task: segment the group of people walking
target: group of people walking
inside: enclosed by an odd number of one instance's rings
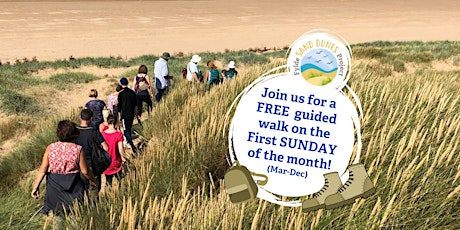
[[[59,121],[56,131],[58,141],[50,144],[46,149],[39,169],[32,187],[31,197],[38,199],[40,195],[40,185],[45,176],[47,181],[45,201],[41,211],[46,214],[51,211],[59,213],[70,208],[74,200],[81,202],[86,193],[90,200],[97,200],[101,185],[101,177],[104,173],[108,185],[112,184],[113,178],[120,176],[124,159],[124,141],[132,150],[135,156],[138,150],[132,140],[132,126],[136,117],[141,124],[142,109],[144,101],[147,105],[147,111],[149,115],[153,107],[152,97],[159,103],[168,92],[173,78],[169,73],[168,64],[171,55],[165,51],[154,64],[154,81],[153,85],[148,73],[147,65],[140,65],[130,88],[128,78],[122,77],[114,92],[109,95],[106,103],[98,98],[98,93],[96,89],[92,89],[89,94],[90,100],[85,104],[85,108],[80,113],[80,125],[68,120]],[[190,82],[205,82],[209,86],[219,84],[236,76],[235,64],[232,60],[228,65],[229,69],[219,72],[212,61],[207,62],[207,69],[204,77],[198,65],[202,58],[198,55],[193,55],[187,66],[187,74],[183,77]],[[92,160],[93,149],[95,145],[101,146],[111,157],[111,165],[102,172],[96,172]]]
[[[228,69],[223,69],[220,73],[217,69],[213,61],[209,60],[206,64],[208,68],[205,73],[205,76],[203,76],[202,72],[199,68],[198,64],[202,58],[196,54],[192,56],[190,61],[187,65],[185,79],[190,82],[198,82],[205,83],[209,86],[217,85],[221,83],[236,77],[238,73],[235,68],[235,61],[230,61],[228,65]]]

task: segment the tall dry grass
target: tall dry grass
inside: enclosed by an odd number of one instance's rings
[[[85,203],[76,207],[64,224],[69,229],[460,229],[459,207],[460,185],[459,133],[460,129],[460,94],[459,71],[432,70],[429,63],[415,64],[416,70],[411,73],[394,74],[397,69],[383,61],[359,59],[360,64],[354,65],[350,85],[358,95],[364,111],[362,125],[363,150],[361,160],[377,188],[377,193],[366,199],[358,199],[354,204],[336,209],[302,213],[300,208],[281,207],[258,199],[242,204],[235,205],[231,203],[223,188],[222,176],[227,166],[225,159],[228,144],[222,133],[225,113],[236,95],[253,80],[276,65],[263,65],[249,69],[238,78],[228,84],[212,88],[209,92],[183,81],[176,84],[164,103],[156,106],[153,113],[144,124],[141,134],[148,142],[145,152],[124,169],[125,177],[106,190],[96,204]],[[40,229],[44,222],[46,228],[52,228],[51,224],[36,217],[30,218],[39,204],[28,199],[30,179],[22,187],[0,197],[3,209],[14,210],[5,218],[1,218],[0,228],[9,229]],[[37,141],[44,148],[51,138],[52,130],[47,135],[38,136]],[[383,57],[399,55],[385,50]],[[429,49],[433,57],[440,56],[435,49]],[[17,161],[26,158],[20,154]],[[419,56],[419,52],[410,52]],[[13,192],[21,192],[20,196]]]
[[[421,75],[407,74],[400,77],[378,76],[364,68],[354,70],[352,87],[358,95],[364,108],[363,129],[363,152],[361,160],[377,188],[377,193],[367,199],[359,199],[352,205],[330,210],[302,213],[300,208],[281,207],[258,199],[239,205],[232,204],[223,188],[221,179],[226,166],[225,157],[227,146],[225,138],[221,135],[224,115],[233,99],[242,88],[271,67],[265,66],[249,70],[244,76],[228,84],[216,87],[205,93],[200,92],[194,85],[178,84],[164,104],[159,105],[144,128],[144,133],[150,140],[146,152],[126,172],[126,177],[117,185],[107,190],[97,205],[84,205],[77,207],[74,215],[82,228],[89,229],[327,229],[335,228],[344,229],[456,229],[460,228],[459,208],[460,188],[460,158],[459,153],[460,134],[460,90],[459,75],[448,72],[427,72]]]

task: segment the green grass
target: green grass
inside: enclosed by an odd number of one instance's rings
[[[75,69],[84,66],[97,66],[101,68],[107,68],[126,67],[131,65],[128,62],[111,58],[103,58],[105,57],[93,58],[90,57],[86,58],[78,58],[74,60],[60,60],[52,62],[35,62],[18,63],[10,65],[0,65],[0,111],[8,115],[21,114],[36,114],[40,112],[47,112],[38,101],[28,94],[29,89],[36,87],[40,87],[44,90],[49,88],[61,90],[72,88],[75,84],[86,83],[99,79],[96,75],[83,72],[68,72],[51,76],[47,79],[42,79],[32,76],[41,70],[48,69]]]
[[[5,119],[1,122],[0,123],[0,131],[1,129],[0,138],[0,144],[4,142],[6,140],[10,139],[14,137],[18,134],[20,135],[23,130],[27,130],[33,128],[34,124],[33,119],[32,119],[28,116],[29,114],[25,115],[27,116],[17,116],[19,115],[8,117],[10,118]]]
[[[0,66],[0,82],[1,88],[9,89],[13,89],[18,91],[25,90],[29,87],[38,84],[42,83],[43,82],[39,79],[34,78],[29,75],[25,74],[22,74],[17,70]]]
[[[405,63],[403,61],[396,59],[393,63],[393,67],[394,71],[401,73],[405,72],[406,70]]]
[[[30,193],[27,193],[22,187],[16,187],[17,191],[22,191],[19,193],[3,193],[0,197],[0,201],[2,205],[2,208],[0,208],[0,226],[3,229],[41,229],[43,225],[43,214],[36,212],[41,209],[42,205],[42,200],[32,200]],[[41,191],[45,191],[43,186]]]
[[[98,77],[92,74],[85,73],[81,72],[69,72],[65,73],[59,74],[54,75],[49,78],[48,82],[56,88],[60,90],[65,90],[71,88],[76,84],[83,83],[88,83],[95,80],[99,79]]]
[[[399,41],[399,42],[377,41],[379,42],[364,43],[352,45],[353,55],[356,58],[367,58],[380,60],[384,62],[391,62],[396,58],[406,63],[427,63],[436,60],[446,60],[446,59],[460,54],[460,42],[456,41],[440,41],[432,42],[410,41],[405,42]]]
[[[56,130],[56,125],[59,120],[70,119],[77,122],[78,115],[78,111],[71,111],[68,116],[48,115],[46,119],[44,119],[38,123],[36,128],[31,128],[33,134],[25,142],[20,145],[15,147],[11,153],[0,158],[0,178],[2,178],[2,183],[0,183],[0,195],[1,195],[13,188],[18,181],[18,175],[22,175],[35,169],[40,165],[43,154],[47,146],[51,143],[57,141]]]
[[[28,96],[18,92],[13,89],[1,88],[0,91],[0,110],[4,112],[5,114],[10,115],[23,115],[28,114],[32,115],[36,113],[40,110],[38,103],[36,102],[34,98]]]
[[[327,78],[327,79],[322,81],[321,85],[326,85],[330,83],[331,81],[332,83],[332,79],[331,78]]]

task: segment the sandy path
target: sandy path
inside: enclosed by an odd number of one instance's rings
[[[69,57],[121,55],[123,57],[133,57],[145,54],[159,54],[166,50],[172,53],[182,51],[186,53],[198,51],[222,51],[226,49],[243,49],[259,47],[280,47],[291,44],[297,37],[309,30],[320,28],[328,28],[338,33],[351,43],[380,40],[460,40],[460,5],[457,0],[440,0],[436,1],[420,0],[405,1],[395,0],[378,1],[360,0],[331,0],[317,1],[291,0],[286,1],[272,0],[257,1],[237,0],[229,1],[225,0],[205,1],[194,0],[182,1],[71,1],[49,2],[44,1],[26,2],[20,1],[8,2],[0,1],[0,61],[4,62],[35,56],[40,60],[55,60]]]
[[[100,79],[87,84],[78,84],[74,86],[71,90],[67,91],[59,91],[55,96],[56,99],[52,101],[50,107],[53,109],[59,108],[60,111],[66,112],[78,107],[81,106],[83,107],[90,99],[88,96],[91,89],[96,89],[98,92],[98,98],[107,102],[107,98],[109,94],[115,91],[115,87],[112,87],[112,85],[121,75],[129,70],[133,69],[137,69],[137,66],[128,68],[116,68],[112,69],[100,68],[93,66],[85,66],[78,69],[71,70],[67,70],[61,69],[56,71],[50,70],[46,73],[41,73],[51,77],[53,73],[54,74],[65,71],[74,71],[90,73],[100,77]]]

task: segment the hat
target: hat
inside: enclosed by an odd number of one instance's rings
[[[199,63],[197,62],[201,61],[201,57],[199,55],[195,54],[194,56],[193,54],[191,61],[195,63]]]
[[[120,80],[120,84],[124,86],[128,85],[128,79],[126,77],[122,77]]]
[[[161,56],[161,58],[165,59],[169,59],[170,58],[170,54],[168,52],[164,52]]]
[[[230,61],[228,65],[228,68],[235,68],[235,62],[234,61]]]

